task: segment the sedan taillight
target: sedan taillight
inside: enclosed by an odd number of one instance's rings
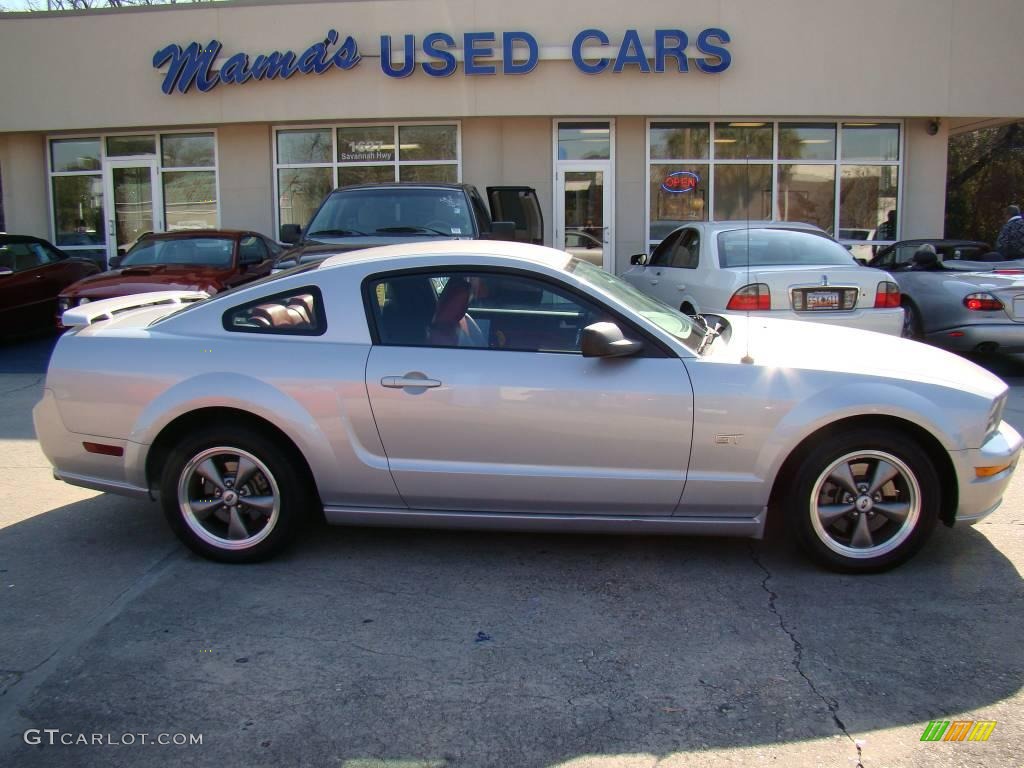
[[[759,283],[744,286],[735,292],[727,304],[727,310],[740,311],[771,310],[770,290],[767,284]]]
[[[1003,309],[1003,303],[989,293],[983,292],[978,292],[967,295],[963,300],[963,304],[969,311],[999,311]]]
[[[896,283],[889,281],[880,281],[877,286],[874,308],[896,308],[900,306],[900,290]]]

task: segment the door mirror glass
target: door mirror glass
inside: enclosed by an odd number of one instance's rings
[[[491,226],[490,239],[497,240],[515,241],[516,227],[515,222],[511,221],[494,221]]]
[[[614,322],[598,322],[585,327],[581,333],[581,352],[584,357],[622,357],[634,355],[643,350],[643,343],[639,341],[625,338],[620,328]]]
[[[284,224],[280,226],[279,238],[281,242],[289,244],[295,244],[299,242],[301,238],[301,227],[296,224]]]
[[[631,256],[630,259],[630,264],[636,266],[644,266],[647,262],[647,253],[639,253]]]

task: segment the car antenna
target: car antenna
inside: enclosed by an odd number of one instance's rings
[[[746,285],[750,286],[750,220],[749,197],[750,191],[749,148],[745,158],[745,189],[744,194],[745,210],[746,266]],[[751,317],[749,306],[746,312],[747,318],[747,327],[745,337],[745,353],[739,361],[743,364],[753,364],[754,360],[750,353]]]

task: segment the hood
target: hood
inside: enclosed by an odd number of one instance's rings
[[[216,292],[223,289],[223,280],[230,274],[230,270],[192,265],[141,265],[137,267],[125,267],[90,276],[70,285],[60,292],[60,296],[73,299],[86,298],[97,300],[132,294],[171,290],[200,290]]]
[[[929,345],[889,335],[818,323],[723,314],[732,327],[732,336],[719,350],[720,339],[711,346],[713,358],[738,362],[748,351],[756,365],[784,368],[807,369],[908,381],[951,388],[993,399],[1006,389],[1006,384],[997,376],[959,356]]]

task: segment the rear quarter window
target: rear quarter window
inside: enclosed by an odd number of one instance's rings
[[[290,290],[259,298],[226,310],[223,316],[223,326],[227,331],[276,335],[297,335],[318,336],[326,332],[326,319],[321,291],[315,286],[304,286]]]

